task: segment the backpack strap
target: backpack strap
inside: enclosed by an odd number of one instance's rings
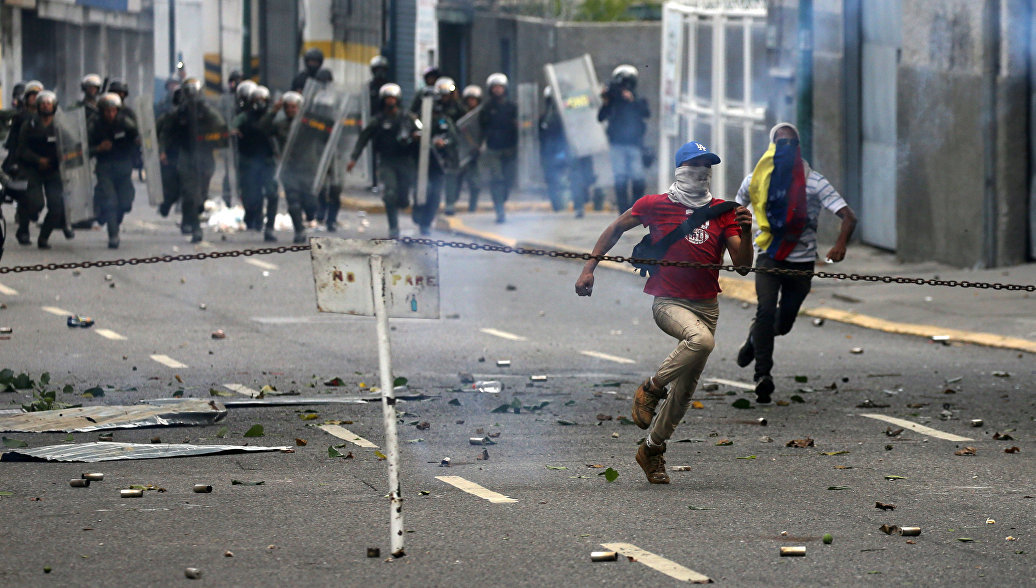
[[[717,218],[727,212],[735,209],[739,206],[736,202],[730,201],[725,201],[713,206],[705,206],[698,209],[676,228],[666,235],[655,245],[663,255],[678,240],[684,237],[705,223],[706,221]]]

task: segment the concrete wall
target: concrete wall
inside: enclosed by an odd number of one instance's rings
[[[658,145],[659,77],[658,69],[661,53],[661,31],[659,22],[586,23],[564,22],[476,11],[472,28],[471,83],[483,85],[489,73],[500,71],[508,74],[513,85],[535,81],[541,89],[545,84],[543,69],[544,64],[575,58],[587,53],[592,55],[599,80],[606,82],[614,68],[621,64],[634,64],[640,71],[638,94],[648,100],[652,113],[645,139],[645,145]],[[657,174],[653,168],[646,172],[649,179],[648,191],[658,188],[650,185]],[[510,60],[504,53],[504,46],[509,46]]]
[[[951,0],[935,3],[922,0],[903,0],[904,38],[898,78],[899,153],[897,214],[898,256],[907,261],[935,260],[958,266],[987,266],[1016,264],[1025,260],[1025,222],[1028,174],[1028,129],[1024,123],[1029,115],[1025,97],[1028,81],[1023,51],[1011,54],[1004,43],[1017,25],[1021,2],[980,2]]]

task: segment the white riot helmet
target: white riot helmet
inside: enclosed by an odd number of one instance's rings
[[[265,110],[269,102],[271,93],[267,87],[260,85],[256,85],[248,95],[249,101],[254,110]]]
[[[39,92],[36,99],[36,103],[37,111],[42,114],[54,114],[56,111],[58,103],[57,95],[51,91],[44,90]],[[45,104],[50,106],[50,112],[44,113],[42,108]]]
[[[304,100],[303,96],[299,93],[295,91],[288,91],[282,95],[281,100],[283,104],[290,105],[301,105]]]
[[[381,100],[387,97],[395,97],[398,101],[402,96],[402,91],[400,85],[393,83],[386,83],[379,90],[378,96]]]
[[[85,92],[89,87],[93,87],[99,90],[102,85],[102,81],[101,77],[97,74],[87,74],[82,78],[81,83],[81,89]]]
[[[487,77],[486,83],[486,87],[490,89],[494,86],[498,85],[507,88],[509,83],[508,79],[506,75],[502,73],[494,73]]]
[[[456,90],[456,85],[453,79],[448,77],[440,77],[435,83],[435,90],[437,95],[441,97],[453,94]]]
[[[624,64],[616,67],[612,73],[612,80],[627,86],[631,89],[635,88],[639,75],[637,68],[628,64]]]
[[[389,69],[389,62],[387,58],[381,55],[377,55],[371,59],[369,63],[369,67],[372,72],[377,69]]]
[[[239,82],[235,90],[235,96],[239,102],[244,103],[250,99],[252,91],[259,86],[252,80],[244,80]]]
[[[482,90],[479,86],[475,85],[469,85],[464,88],[462,93],[462,97],[466,99],[469,98],[475,98],[481,100],[482,96]]]
[[[192,77],[186,79],[182,85],[182,89],[185,95],[185,96],[193,98],[199,97],[202,93],[204,86],[203,82],[197,78]]]
[[[98,99],[97,105],[99,109],[111,108],[120,109],[122,108],[122,101],[120,96],[113,92],[109,92],[100,96]]]

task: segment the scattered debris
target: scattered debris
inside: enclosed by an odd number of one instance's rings
[[[762,436],[757,440],[761,443],[771,443],[775,441],[770,437],[768,436]]]
[[[1003,452],[1010,454],[1016,454],[1021,452],[1020,448],[1016,446],[1011,446],[1013,447],[1006,448]]]
[[[295,438],[295,440],[296,446],[300,446],[300,447],[308,445],[308,441],[300,438]]]
[[[812,323],[815,327],[819,327],[823,326],[825,322],[823,318],[814,318],[812,322]]]
[[[744,398],[739,398],[732,403],[731,406],[738,409],[752,409],[752,403],[748,399]]]
[[[717,441],[715,445],[718,446],[731,446],[734,444],[732,440],[726,439],[722,439],[718,441]]]
[[[966,543],[973,542],[974,542],[974,538],[962,537],[957,539],[957,541]]]
[[[374,547],[368,547],[366,550],[367,558],[380,558],[381,555],[380,548]]]
[[[823,544],[829,545],[833,543],[833,536],[829,533],[823,535],[822,540]]]
[[[90,443],[55,445],[38,448],[8,451],[0,456],[0,461],[47,461],[92,463],[104,461],[149,459],[265,451],[294,452],[293,447],[168,444],[157,445],[114,442],[94,442]]]
[[[618,557],[618,553],[613,551],[596,551],[591,553],[591,562],[598,562],[617,561]]]
[[[575,422],[563,419],[559,419],[555,422],[560,425],[567,426],[573,426],[577,424]]]
[[[510,367],[511,365],[511,361],[509,360],[497,360],[496,365],[499,367]]]
[[[212,339],[216,339],[221,340],[226,338],[226,335],[224,331],[220,329],[212,332],[211,337]]]
[[[619,473],[614,469],[609,467],[603,472],[597,475],[604,476],[608,483],[613,482],[619,477]]]
[[[821,452],[821,455],[830,456],[842,455],[851,453],[847,450],[837,450],[839,451]]]
[[[811,447],[815,446],[814,440],[808,437],[803,439],[795,439],[790,441],[786,443],[786,447],[804,448]]]
[[[892,429],[892,427],[887,427],[885,432],[886,436],[891,437],[896,437],[904,432],[904,428]]]
[[[956,456],[975,456],[977,451],[974,447],[966,446],[954,452]]]
[[[993,519],[991,519],[987,518],[986,523],[988,525],[993,525],[997,522]]]
[[[530,375],[530,380],[534,382],[540,382],[547,381],[548,378],[547,375]]]
[[[611,415],[607,415],[602,413],[598,413],[596,417],[598,421],[610,421],[614,419]]]
[[[90,480],[81,478],[70,479],[70,487],[89,487],[90,483]]]
[[[619,438],[620,436],[618,432],[613,432],[611,435],[612,438]]]
[[[1011,374],[1005,371],[993,371],[991,376],[1002,378],[1009,378]]]
[[[760,426],[768,426],[768,422],[766,418],[762,417],[760,417],[756,419],[756,423]]]
[[[850,350],[851,355],[852,354],[861,354],[864,352],[863,348],[857,347],[855,347]]]
[[[444,457],[440,462],[440,467],[450,467],[451,459],[448,457]]]
[[[711,507],[702,507],[691,505],[687,507],[689,510],[698,511],[703,511],[716,510],[715,508]]]
[[[945,346],[948,346],[950,343],[950,337],[947,335],[934,335],[929,338],[934,343],[940,343]]]
[[[497,444],[490,437],[486,436],[484,437],[469,437],[469,445],[492,445]]]
[[[549,470],[566,470],[569,469],[565,466],[557,466],[545,465],[545,468]]]
[[[837,491],[848,490],[852,488],[848,486],[830,486],[826,489],[828,490]]]
[[[882,404],[876,403],[869,399],[865,399],[865,400],[856,406],[856,408],[864,408],[868,409],[879,408],[887,408],[891,405],[887,404]]]
[[[692,470],[691,466],[674,466],[670,469],[673,471],[692,471]]]
[[[701,386],[702,390],[706,392],[715,391],[719,390],[719,384],[714,382],[708,382]]]
[[[473,383],[472,388],[476,390],[480,393],[495,394],[499,394],[504,388],[503,384],[499,381],[478,381]]]
[[[704,409],[704,405],[701,401],[695,400],[694,399],[691,403],[691,408],[693,409],[700,410]]]
[[[233,479],[231,482],[231,485],[256,486],[265,485],[265,481],[245,481]]]
[[[88,328],[94,326],[94,320],[90,318],[77,315],[67,317],[66,323],[69,328]]]
[[[263,425],[259,424],[255,424],[245,432],[243,436],[247,438],[261,437],[264,436],[264,430]]]
[[[212,486],[203,484],[195,484],[192,489],[194,493],[212,493]]]
[[[998,432],[995,432],[992,438],[994,440],[1014,440],[1014,438],[1008,434],[1006,433],[1002,434]]]
[[[476,460],[481,461],[488,461],[489,459],[488,449],[483,449],[482,453],[476,457]]]
[[[876,501],[875,508],[880,509],[886,511],[895,510],[896,506],[892,504],[883,503],[879,501]]]
[[[190,567],[185,569],[185,574],[186,578],[191,579],[199,579],[202,577],[202,573],[200,569]]]
[[[234,557],[233,551],[227,550],[223,553],[224,557],[230,558]]]
[[[121,489],[120,492],[120,498],[139,498],[143,496],[143,490],[137,489]]]
[[[430,423],[426,421],[424,421],[417,424],[416,427],[417,430],[428,430],[430,427]]]
[[[92,481],[103,481],[104,477],[104,473],[84,473],[81,475],[82,479]]]
[[[793,557],[797,556],[800,557],[806,555],[806,550],[805,546],[781,546],[780,549],[780,557]]]

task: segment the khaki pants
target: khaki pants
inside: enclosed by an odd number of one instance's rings
[[[659,403],[656,415],[648,429],[652,444],[662,444],[670,438],[687,410],[701,374],[715,345],[714,335],[719,315],[719,308],[717,299],[702,300],[656,297],[652,307],[654,319],[659,328],[679,341],[677,347],[660,365],[654,377],[656,384],[663,386],[669,385],[668,396]]]

